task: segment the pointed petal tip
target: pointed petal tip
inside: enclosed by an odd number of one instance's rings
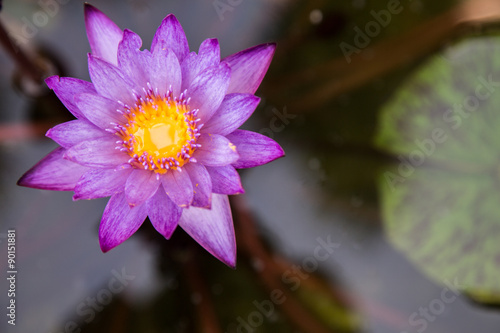
[[[275,52],[276,44],[274,43],[264,43],[241,51],[231,55],[221,61],[230,65],[232,71],[231,82],[229,87],[226,93],[255,93],[263,79],[269,67]]]
[[[90,16],[96,14],[101,15],[105,15],[104,12],[103,12],[96,7],[87,2],[85,2],[84,5],[84,18],[87,23],[87,20],[92,17]]]
[[[89,20],[91,20],[92,19],[92,15],[105,15],[105,14],[94,6],[90,4],[87,2],[85,2],[84,5],[84,19],[87,24],[88,24]]]
[[[234,258],[228,258],[224,259],[218,258],[220,260],[230,268],[234,270],[236,269],[236,256],[235,254]]]
[[[49,89],[53,89],[53,86],[59,82],[60,82],[60,77],[58,75],[54,75],[45,79],[44,81],[49,88]]]
[[[280,156],[279,154],[276,158],[277,159],[284,157],[285,157],[286,154],[285,153],[284,149],[277,143],[276,142],[277,148],[280,152]]]
[[[169,19],[173,19],[177,20],[176,16],[172,13],[171,13],[167,15],[164,20]]]
[[[258,49],[267,50],[264,52],[266,52],[271,56],[271,60],[274,55],[277,45],[275,42],[271,42],[269,43],[265,43],[255,46],[255,50],[260,50]]]
[[[178,225],[185,231],[201,246],[208,252],[227,265],[231,267],[235,267],[236,261],[236,242],[233,222],[227,195],[222,195],[214,194],[212,199],[212,209],[209,210],[200,208],[192,207],[183,211],[181,218]]]
[[[232,247],[233,251],[229,251],[220,255],[214,255],[216,258],[229,267],[233,269],[236,269],[237,256],[237,252],[236,239],[233,239],[234,242]]]
[[[36,189],[60,191],[73,191],[78,180],[87,169],[86,167],[63,160],[62,157],[66,150],[59,146],[43,158],[29,170],[25,172],[17,182],[19,186],[27,187]]]
[[[86,4],[84,7],[84,17],[87,36],[92,53],[109,62],[116,65],[117,61],[117,51],[119,42],[123,39],[123,31],[104,13],[92,5]]]
[[[86,12],[92,10],[97,10],[94,6],[87,2],[84,2],[84,11]]]
[[[169,14],[163,19],[154,36],[151,45],[151,52],[155,54],[157,48],[168,48],[172,49],[179,60],[180,63],[189,52],[189,47],[187,39],[184,31],[181,24],[173,14]]]
[[[25,175],[24,173],[16,183],[17,186],[28,187],[29,187],[26,181],[27,172],[26,174],[25,172]]]
[[[110,245],[110,244],[104,240],[103,239],[99,239],[100,248],[103,253],[107,253],[109,251],[113,248],[115,247],[111,246]]]

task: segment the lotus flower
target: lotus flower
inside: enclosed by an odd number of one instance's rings
[[[207,39],[200,45],[198,53],[190,52],[184,31],[173,14],[165,17],[154,36],[150,50],[141,50],[142,42],[140,36],[129,30],[122,30],[102,12],[87,4],[85,8],[86,31],[92,52],[87,56],[91,83],[75,78],[52,76],[45,81],[76,119],[53,127],[46,135],[60,145],[20,178],[18,185],[47,190],[74,191],[74,200],[110,197],[100,222],[99,239],[102,251],[106,252],[128,239],[141,225],[147,217],[158,232],[168,240],[178,225],[210,253],[233,268],[236,262],[236,247],[233,223],[227,195],[244,193],[236,168],[255,167],[285,155],[276,142],[258,133],[238,129],[254,111],[260,100],[254,95],[270,64],[275,48],[275,44],[261,44],[221,59],[218,39]]]

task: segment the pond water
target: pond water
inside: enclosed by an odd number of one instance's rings
[[[277,42],[277,51],[257,95],[263,100],[244,128],[270,136],[284,148],[286,156],[263,166],[239,171],[246,193],[231,199],[238,249],[238,262],[234,271],[207,253],[179,228],[168,241],[154,231],[148,220],[129,240],[103,255],[98,240],[99,224],[107,199],[72,201],[72,193],[37,190],[16,186],[18,178],[58,145],[43,135],[52,125],[71,119],[69,113],[48,89],[33,89],[16,79],[15,61],[5,52],[0,52],[0,268],[8,278],[8,230],[16,230],[16,326],[9,324],[9,279],[0,283],[1,332],[311,332],[434,333],[499,332],[500,323],[500,225],[499,138],[496,126],[500,126],[500,42],[494,20],[457,9],[457,2],[391,1],[351,1],[336,3],[327,1],[255,0],[179,1],[131,0],[93,3],[120,26],[139,33],[147,49],[162,18],[173,12],[184,28],[192,51],[206,38],[218,37],[223,57],[259,43]],[[33,1],[4,1],[0,18],[14,40],[31,55],[42,51],[63,75],[89,80],[87,65],[88,46],[81,1],[61,0]]]

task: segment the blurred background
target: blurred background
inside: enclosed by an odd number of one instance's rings
[[[139,33],[147,49],[158,26],[167,13],[174,13],[185,29],[192,51],[206,38],[218,37],[223,57],[263,42],[277,42],[277,51],[267,75],[257,94],[263,101],[245,127],[276,139],[285,150],[287,156],[262,167],[240,171],[246,194],[231,199],[238,246],[238,264],[235,271],[211,257],[179,229],[167,242],[147,223],[123,245],[103,255],[98,245],[98,225],[107,199],[72,202],[71,193],[34,190],[15,186],[18,178],[57,145],[43,135],[51,126],[70,119],[70,114],[50,91],[30,80],[26,66],[17,65],[4,43],[0,56],[0,267],[7,277],[7,230],[16,229],[17,242],[16,326],[7,324],[8,286],[5,276],[0,283],[1,332],[65,333],[70,332],[208,332],[252,332],[491,333],[500,331],[500,117],[500,3],[495,1],[353,0],[201,0],[171,1],[148,0],[90,1],[123,28]],[[85,33],[82,0],[8,0],[3,2],[0,20],[16,48],[21,48],[46,76],[54,73],[89,80],[86,58],[90,50]]]

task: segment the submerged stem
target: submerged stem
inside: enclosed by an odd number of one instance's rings
[[[17,66],[22,73],[31,79],[34,83],[41,84],[43,72],[41,68],[27,56],[23,50],[15,45],[15,43],[9,35],[5,27],[0,20],[0,43],[2,46],[11,57],[16,62]]]
[[[196,251],[193,252],[190,259],[185,264],[185,274],[191,293],[196,299],[193,300],[196,306],[197,315],[202,333],[222,333],[213,302],[212,301],[208,288],[200,273],[199,266],[195,258]]]

